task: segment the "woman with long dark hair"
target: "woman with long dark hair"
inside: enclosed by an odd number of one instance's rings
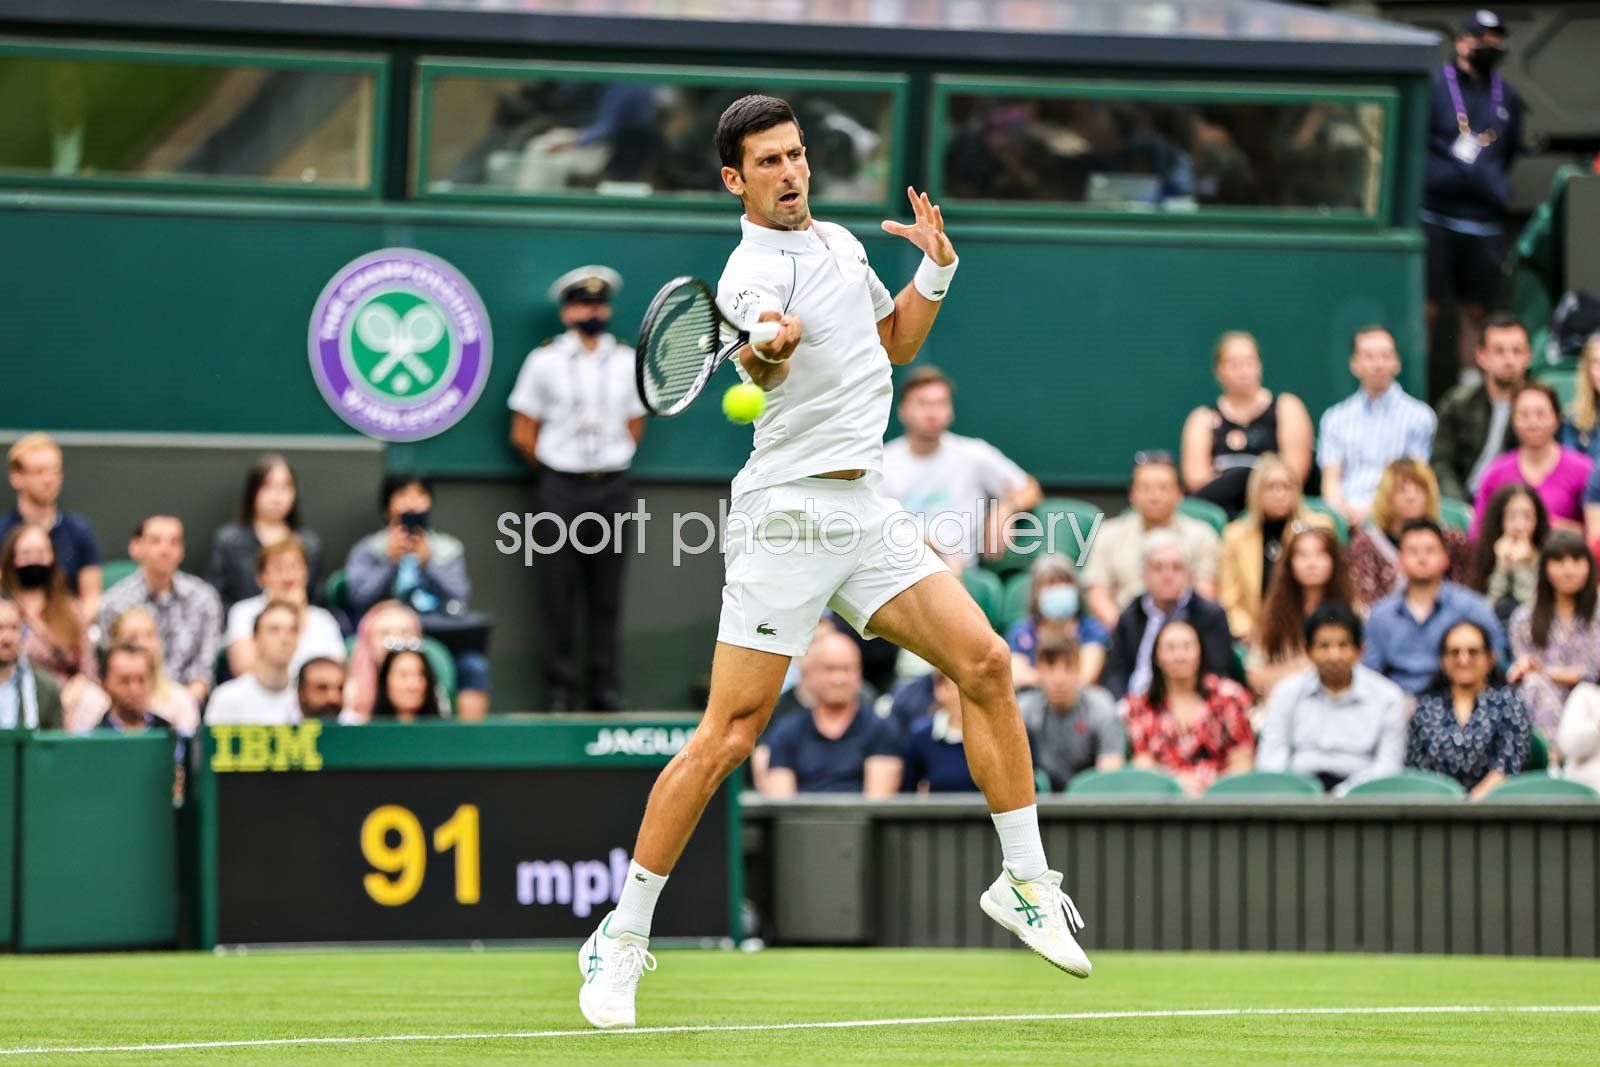
[[[1247,677],[1256,695],[1264,701],[1278,681],[1309,666],[1303,629],[1307,618],[1324,603],[1350,604],[1351,590],[1343,551],[1334,530],[1308,526],[1296,528],[1288,536],[1250,645],[1246,663]]]
[[[1542,500],[1527,484],[1515,483],[1499,489],[1488,505],[1474,547],[1465,585],[1485,595],[1494,608],[1497,617],[1504,626],[1517,608],[1532,601],[1537,583],[1537,559],[1542,547],[1550,535],[1550,524]]]
[[[1483,627],[1473,621],[1461,621],[1446,631],[1439,645],[1440,669],[1430,687],[1419,697],[1411,720],[1406,765],[1454,777],[1476,801],[1525,767],[1530,746],[1531,718],[1515,688],[1507,684],[1495,661],[1493,640]]]
[[[1537,558],[1537,588],[1531,604],[1523,605],[1512,615],[1509,633],[1514,663],[1507,677],[1518,689],[1536,728],[1549,739],[1557,733],[1566,699],[1580,682],[1600,680],[1600,621],[1596,621],[1597,585],[1594,560],[1582,536],[1567,530],[1552,533]]]
[[[260,457],[247,474],[235,521],[222,525],[214,534],[205,579],[217,590],[225,610],[237,602],[261,593],[256,566],[261,548],[296,536],[303,546],[308,568],[308,592],[313,590],[320,574],[320,536],[301,525],[296,477],[286,458],[279,454],[267,454]]]
[[[391,720],[408,724],[422,718],[439,719],[440,711],[437,695],[437,677],[427,657],[421,650],[420,644],[397,643],[387,653],[379,669],[377,695],[372,714],[373,721]]]
[[[94,682],[97,672],[92,642],[74,596],[69,592],[65,573],[59,568],[49,533],[42,527],[26,523],[15,528],[0,547],[0,590],[19,603],[26,634],[21,650],[35,670],[47,672],[59,685],[66,722],[75,722],[80,708],[89,706],[97,699],[98,689]]]
[[[1170,620],[1156,634],[1152,656],[1152,679],[1146,694],[1127,697],[1127,730],[1133,749],[1133,766],[1163,770],[1174,775],[1189,795],[1201,794],[1219,777],[1252,769],[1255,737],[1247,714],[1252,703],[1248,690],[1230,679],[1216,675],[1205,661],[1203,647],[1196,629],[1185,620]]]

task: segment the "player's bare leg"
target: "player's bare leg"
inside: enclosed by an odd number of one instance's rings
[[[1071,933],[1084,924],[1074,904],[1060,888],[1061,873],[1048,870],[1038,829],[1030,746],[1012,688],[1010,651],[953,573],[941,572],[924,578],[886,603],[869,621],[870,630],[923,658],[955,682],[961,694],[963,743],[973,779],[984,794],[1001,839],[1005,870],[979,900],[984,911],[1049,962],[1079,977],[1087,977],[1092,967]]]
[[[710,696],[706,713],[688,742],[661,773],[652,790],[640,828],[629,873],[616,909],[608,914],[580,951],[580,1007],[590,1023],[601,1028],[635,1025],[635,994],[641,974],[656,965],[648,950],[651,917],[657,898],[713,795],[727,777],[750,756],[778,698],[790,657],[718,642],[714,655]]]

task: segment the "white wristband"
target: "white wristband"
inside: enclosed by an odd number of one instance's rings
[[[938,265],[925,254],[914,276],[913,283],[919,293],[930,301],[940,301],[944,298],[959,262],[959,258],[944,266]]]
[[[786,362],[786,359],[778,359],[770,358],[762,353],[753,342],[747,345],[751,353],[760,361],[773,365],[780,365]]]

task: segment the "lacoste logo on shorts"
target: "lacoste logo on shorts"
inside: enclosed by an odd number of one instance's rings
[[[767,636],[777,636],[777,631],[765,622],[757,625],[755,629],[758,635]]]

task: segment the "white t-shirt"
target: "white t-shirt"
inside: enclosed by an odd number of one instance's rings
[[[263,686],[253,674],[247,674],[220,685],[211,695],[203,717],[207,725],[292,725],[301,721],[296,688],[292,682],[282,690],[274,691]]]
[[[636,444],[628,429],[628,421],[647,414],[636,389],[635,351],[608,333],[602,336],[593,352],[585,350],[577,333],[570,330],[528,354],[507,402],[510,409],[542,423],[534,451],[538,461],[549,469],[570,473],[624,470],[631,464]]]
[[[345,642],[336,620],[328,610],[313,605],[307,607],[302,629],[290,666],[291,675],[297,676],[301,666],[310,659],[321,657],[331,658],[340,663],[345,661]],[[268,602],[265,593],[236,602],[228,611],[224,642],[227,647],[239,640],[253,638],[255,620]]]
[[[830,471],[852,469],[879,471],[893,392],[890,362],[877,334],[877,322],[893,312],[893,297],[871,268],[862,244],[841,225],[815,220],[806,230],[782,231],[758,226],[742,218],[743,240],[731,254],[717,287],[717,300],[732,321],[747,329],[763,311],[772,310],[799,316],[803,331],[784,384],[766,393],[766,407],[754,426],[754,451],[731,487],[735,495]]]
[[[1004,498],[1027,485],[1028,475],[994,446],[977,438],[945,433],[933,454],[914,454],[905,436],[885,444],[883,459],[883,491],[917,519],[921,533],[941,555],[975,561],[981,547],[980,538],[990,499]]]

